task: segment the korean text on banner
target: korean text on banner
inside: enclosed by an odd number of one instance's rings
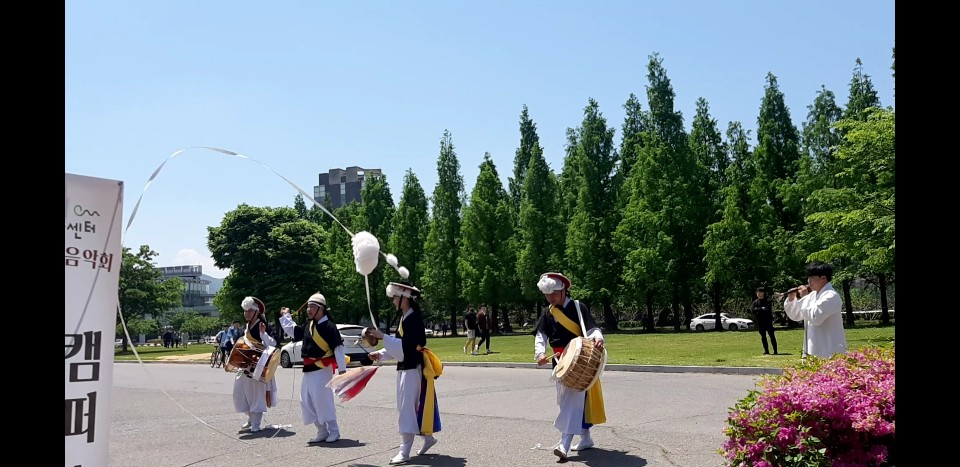
[[[122,254],[121,230],[123,182],[65,173],[65,423],[65,466],[109,466],[109,447],[112,376],[119,279]]]

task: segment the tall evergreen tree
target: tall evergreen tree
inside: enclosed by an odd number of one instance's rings
[[[424,191],[412,169],[408,169],[404,177],[403,188],[398,208],[394,217],[393,230],[389,243],[390,251],[396,255],[400,266],[406,267],[410,273],[409,280],[414,284],[419,284],[422,273],[422,264],[424,257],[424,244],[426,243],[429,227],[428,201]]]
[[[585,299],[601,305],[606,330],[618,330],[617,319],[612,310],[613,291],[620,289],[612,279],[619,277],[618,267],[623,263],[614,256],[611,241],[614,229],[619,222],[620,214],[616,204],[618,188],[615,184],[614,175],[618,160],[613,141],[615,129],[608,127],[596,101],[591,98],[584,110],[584,119],[580,127],[575,130],[575,146],[572,153],[576,165],[577,187],[576,205],[567,228],[566,265],[574,286]]]
[[[513,176],[508,179],[509,187],[509,193],[514,213],[519,213],[522,196],[522,189],[524,185],[524,181],[530,162],[533,151],[538,149],[542,154],[542,148],[540,145],[536,125],[529,116],[528,108],[524,104],[520,117],[520,143],[515,153],[513,171]]]
[[[860,120],[864,120],[863,112],[870,108],[877,108],[881,107],[880,100],[869,75],[863,73],[863,65],[861,59],[857,58],[855,64],[853,76],[850,81],[848,100],[844,113],[844,118],[855,118]]]
[[[703,97],[696,102],[697,108],[689,138],[690,149],[693,161],[691,177],[692,187],[690,200],[692,205],[690,224],[692,232],[700,232],[700,241],[695,250],[698,256],[687,255],[692,269],[699,274],[705,274],[706,268],[702,259],[704,255],[703,243],[708,225],[714,224],[720,219],[723,206],[722,188],[726,185],[726,170],[729,164],[726,148],[716,122],[709,113],[709,105]],[[719,316],[726,289],[719,281],[709,281],[710,293],[713,300],[714,312]],[[687,319],[692,319],[692,310],[685,307],[688,312]],[[715,326],[715,329],[722,329],[722,326]]]
[[[297,213],[300,219],[308,219],[309,215],[308,209],[302,195],[296,194],[294,201],[294,209]]]
[[[803,229],[802,203],[805,193],[798,183],[798,177],[802,168],[798,131],[792,122],[789,111],[774,75],[768,72],[767,81],[758,119],[757,145],[754,155],[757,169],[754,192],[760,199],[762,235],[772,247],[779,275],[773,281],[777,283],[789,283],[802,276],[807,255],[802,249],[797,236]]]
[[[373,234],[381,243],[381,251],[385,251],[392,232],[395,209],[392,195],[385,175],[368,178],[362,189],[361,196],[361,221],[360,228]],[[392,301],[379,291],[384,290],[387,284],[396,274],[387,270],[390,266],[376,267],[367,277],[371,292],[370,300],[372,308],[387,309],[392,308]]]
[[[822,86],[812,105],[808,106],[807,120],[803,125],[803,143],[805,155],[812,161],[812,174],[821,181],[820,187],[833,185],[826,180],[833,178],[835,157],[834,152],[842,137],[834,126],[842,117],[843,110],[836,104],[834,93]]]
[[[477,305],[486,304],[490,306],[492,323],[499,324],[499,308],[506,296],[505,292],[515,285],[515,274],[516,256],[510,241],[515,229],[511,221],[510,198],[505,190],[489,153],[485,153],[468,205],[463,210],[461,233],[461,250],[458,264],[463,286],[463,294],[469,302]],[[501,328],[496,324],[495,329]]]
[[[559,271],[563,263],[565,247],[565,233],[564,224],[560,221],[559,193],[557,178],[550,169],[538,146],[533,150],[522,190],[522,198],[519,216],[520,224],[518,235],[520,248],[517,258],[517,275],[522,296],[531,303],[536,304],[544,298],[536,285],[539,276],[547,271]],[[538,306],[534,313],[539,312]]]
[[[430,228],[425,246],[424,297],[437,311],[444,310],[449,314],[450,324],[455,336],[458,322],[458,308],[461,303],[461,280],[458,270],[458,263],[460,251],[461,213],[464,196],[464,187],[459,163],[449,130],[445,130],[441,142],[437,165],[438,179],[432,198],[433,203]]]
[[[675,94],[660,57],[656,53],[651,55],[648,64],[648,81],[647,90],[650,132],[653,136],[651,144],[644,148],[645,168],[651,170],[643,176],[647,190],[643,196],[648,197],[648,206],[660,213],[663,228],[669,241],[664,260],[671,264],[664,271],[669,279],[670,288],[669,292],[676,330],[692,316],[692,296],[702,277],[702,255],[700,250],[704,233],[697,212],[702,187],[698,186],[696,162],[691,154],[688,137],[684,129],[683,117],[680,111],[675,110]],[[685,319],[680,315],[681,307],[685,310]],[[665,179],[653,180],[658,174]]]
[[[707,270],[705,278],[708,283],[717,284],[726,292],[721,299],[738,298],[748,296],[760,285],[774,287],[772,265],[773,261],[767,253],[771,249],[760,233],[760,225],[758,221],[760,198],[751,194],[751,186],[756,176],[756,166],[749,144],[749,132],[743,128],[740,122],[732,122],[728,125],[726,146],[730,163],[726,171],[726,184],[722,190],[723,202],[721,217],[718,221],[708,226],[704,245]]]

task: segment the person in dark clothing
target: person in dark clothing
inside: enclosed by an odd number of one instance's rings
[[[472,355],[479,355],[476,349],[477,337],[477,313],[471,305],[465,314],[463,323],[467,338],[466,342],[463,348],[463,352],[466,353],[470,351]]]
[[[752,309],[757,327],[760,334],[765,356],[770,353],[767,338],[768,333],[772,345],[774,355],[778,354],[777,345],[774,328],[772,308],[772,303],[770,299],[766,297],[766,293],[763,287],[756,289],[756,295],[757,299],[753,301]]]
[[[487,307],[483,305],[477,315],[477,328],[480,338],[474,348],[474,354],[478,353],[481,346],[486,344],[486,353],[490,355],[490,335],[491,321],[489,316],[487,313]]]
[[[285,333],[295,341],[302,341],[301,348],[303,359],[303,376],[300,392],[303,421],[305,425],[314,424],[317,428],[317,435],[307,443],[334,442],[340,438],[340,430],[338,424],[333,390],[327,386],[335,373],[342,374],[346,372],[347,361],[343,339],[334,321],[329,317],[326,299],[319,291],[309,297],[307,304],[308,322],[303,326],[297,325],[291,316],[290,309],[284,306],[281,310],[280,324]]]

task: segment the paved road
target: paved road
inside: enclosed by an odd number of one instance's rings
[[[233,376],[204,364],[114,363],[110,457],[111,466],[376,466],[385,465],[398,449],[395,401],[395,369],[382,366],[361,395],[337,407],[342,439],[334,444],[307,445],[316,428],[302,425],[299,406],[300,367],[279,370],[277,379],[282,402],[265,416],[264,423],[279,427],[255,433],[237,433],[245,417],[233,411],[231,395]],[[715,467],[724,464],[717,450],[722,444],[727,410],[756,386],[757,374],[680,373],[645,371],[608,371],[602,377],[608,422],[593,429],[597,447],[579,454],[573,452],[566,465]],[[555,388],[548,369],[447,366],[437,384],[442,423],[439,443],[425,456],[413,456],[409,465],[452,466],[556,466],[558,461],[551,451],[559,436],[552,423],[557,413]],[[421,439],[415,441],[414,451],[420,447]]]

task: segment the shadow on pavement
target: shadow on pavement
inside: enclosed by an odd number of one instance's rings
[[[357,440],[344,438],[340,438],[340,439],[334,442],[330,443],[324,442],[308,444],[308,446],[312,447],[331,448],[344,448],[359,447],[364,446],[367,444]]]
[[[624,451],[601,449],[595,447],[590,449],[582,451],[576,451],[576,454],[569,456],[567,461],[576,461],[592,467],[611,466],[638,467],[646,466],[648,462],[644,459],[630,454]]]

